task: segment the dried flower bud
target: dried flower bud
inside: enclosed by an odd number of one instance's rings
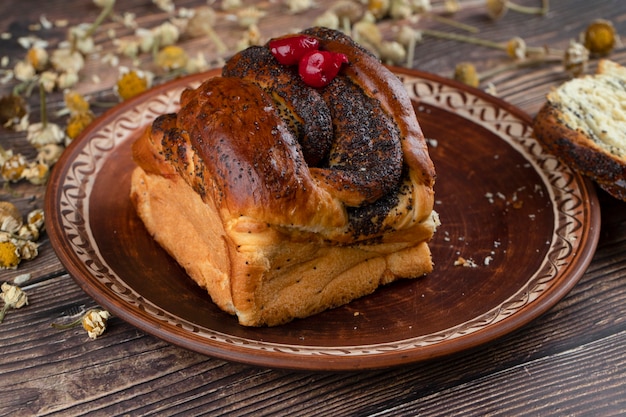
[[[205,36],[206,35],[213,31],[213,27],[217,20],[215,12],[213,9],[207,6],[201,6],[195,10],[194,15],[190,18],[185,31],[186,35],[193,37]]]
[[[394,41],[385,41],[380,46],[380,57],[383,61],[394,65],[398,65],[402,64],[406,61],[407,53],[406,49],[398,42]]]
[[[40,231],[44,228],[45,224],[45,215],[43,209],[34,209],[27,214],[26,221],[27,225],[31,228],[35,228]]]
[[[40,71],[46,68],[49,62],[49,58],[48,53],[46,50],[39,46],[32,46],[28,51],[26,57],[27,61],[33,66],[35,70]]]
[[[496,20],[500,19],[505,15],[508,10],[507,3],[509,2],[506,0],[486,0],[487,13],[491,19]]]
[[[27,109],[25,100],[21,96],[14,94],[11,94],[0,97],[0,124],[9,127],[16,123],[27,114]]]
[[[506,51],[508,56],[514,59],[524,59],[527,54],[527,47],[525,42],[522,38],[518,37],[514,37],[507,42],[506,47]]]
[[[576,77],[586,72],[589,60],[589,51],[580,43],[573,41],[571,41],[564,54],[563,60],[563,64],[566,72],[570,74],[571,76]]]
[[[369,0],[368,3],[367,9],[375,18],[379,20],[383,18],[388,15],[390,7],[390,0]]]
[[[107,322],[110,317],[110,313],[108,311],[99,309],[92,309],[85,314],[82,319],[82,326],[88,333],[89,338],[94,339],[103,334],[106,329]]]
[[[584,34],[584,45],[592,54],[605,55],[609,54],[614,49],[616,42],[616,32],[614,26],[610,21],[602,19],[596,19],[588,26]]]
[[[0,294],[0,298],[2,298],[5,304],[0,312],[0,323],[2,322],[7,311],[11,308],[17,309],[22,307],[28,304],[28,299],[26,293],[22,289],[17,286],[7,283],[3,283],[1,287],[2,292]]]
[[[479,87],[480,81],[478,74],[474,65],[468,62],[458,63],[455,68],[454,79],[467,85],[474,87]]]

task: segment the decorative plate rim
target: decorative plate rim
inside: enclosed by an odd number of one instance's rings
[[[297,369],[346,370],[379,368],[422,360],[460,351],[506,334],[533,320],[557,303],[578,281],[591,261],[599,236],[599,207],[595,193],[588,181],[562,164],[554,157],[545,153],[533,137],[530,118],[519,109],[486,93],[438,76],[413,70],[393,68],[394,73],[401,78],[411,98],[421,105],[442,106],[469,120],[490,120],[489,128],[523,156],[540,176],[549,193],[556,222],[548,252],[541,266],[517,292],[487,312],[476,317],[472,320],[435,333],[392,342],[366,345],[326,346],[266,342],[233,335],[202,327],[167,311],[147,300],[124,282],[106,262],[91,231],[89,211],[90,192],[99,172],[106,164],[108,155],[120,144],[159,115],[176,110],[180,91],[220,72],[215,70],[178,79],[159,86],[110,110],[93,123],[64,153],[53,171],[46,196],[47,228],[53,248],[70,274],[87,293],[102,305],[140,329],[177,345],[212,356],[256,365]],[[455,340],[454,346],[440,342]],[[584,222],[578,219],[582,212]]]

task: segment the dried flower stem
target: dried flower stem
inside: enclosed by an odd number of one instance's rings
[[[1,310],[0,311],[0,323],[2,323],[7,312],[11,307],[10,305],[5,303]]]
[[[96,30],[111,13],[113,9],[115,4],[115,0],[112,0],[102,9],[99,15],[86,32],[84,37],[88,37],[93,35]]]
[[[508,8],[516,12],[527,14],[531,14],[546,15],[549,10],[549,0],[542,0],[542,7],[532,7],[524,6],[508,1],[506,3]]]
[[[442,16],[435,14],[431,13],[426,16],[440,23],[466,31],[470,33],[478,33],[479,29],[474,26],[459,22],[453,19]]]
[[[490,48],[506,51],[507,47],[506,43],[501,43],[476,37],[429,29],[422,29],[420,31],[423,35],[441,39],[452,40],[477,45]],[[527,53],[539,55],[543,56],[549,53],[557,53],[559,52],[543,47],[527,47]]]
[[[40,103],[40,115],[42,126],[44,129],[47,127],[48,119],[47,112],[46,99],[45,90],[42,84],[40,83],[39,87]]]
[[[52,323],[51,322],[51,327],[52,327],[56,329],[63,330],[69,329],[77,326],[81,324],[82,320],[82,314],[79,318],[69,323],[64,324]]]
[[[549,63],[557,63],[562,62],[562,58],[552,57],[554,58],[532,58],[524,60],[511,62],[491,68],[479,74],[480,81],[483,81],[504,72],[511,70],[526,68]]]

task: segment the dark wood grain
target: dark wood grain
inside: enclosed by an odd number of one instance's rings
[[[602,219],[600,242],[590,267],[572,291],[548,312],[517,331],[478,348],[426,362],[384,370],[348,373],[293,372],[253,367],[200,355],[174,346],[147,334],[114,317],[105,335],[91,342],[80,328],[62,331],[50,328],[52,322],[69,322],[78,312],[96,305],[63,270],[45,236],[39,258],[22,264],[17,271],[0,271],[0,281],[10,280],[27,272],[33,276],[25,286],[30,305],[8,313],[0,328],[0,415],[235,415],[354,416],[459,415],[467,416],[624,415],[626,408],[626,205],[598,190]],[[495,23],[485,17],[483,6],[475,5],[459,12],[454,18],[480,28],[479,36],[502,42],[518,34],[529,44],[565,48],[594,17],[610,18],[620,32],[626,32],[626,2],[618,1],[553,0],[547,17],[529,17],[511,12]],[[99,11],[89,0],[64,1],[6,0],[0,3],[0,32],[12,32],[13,39],[0,41],[0,55],[10,56],[13,64],[25,54],[14,39],[31,33],[27,27],[44,15],[50,20],[67,19],[72,23],[93,20]],[[559,64],[506,71],[486,81],[494,83],[499,96],[532,115],[538,110],[548,89],[568,79]],[[416,48],[415,68],[449,77],[456,63],[470,59],[482,70],[508,61],[502,52],[450,41],[427,38]],[[269,36],[290,27],[304,26],[330,2],[319,0],[320,8],[293,17],[278,3],[267,3],[274,13],[260,27]],[[0,190],[0,199],[14,201],[23,211],[41,206],[45,188],[18,184]],[[85,79],[79,89],[103,102],[113,99],[110,89],[117,73],[103,68],[94,60],[88,63],[89,75],[100,74],[102,85]],[[155,25],[165,17],[150,1],[131,0],[117,3],[116,10],[135,12],[142,26]],[[34,155],[20,134],[0,129],[0,145]],[[228,22],[220,22],[220,34],[231,43],[240,35]],[[38,34],[56,43],[66,35],[61,28]],[[211,50],[211,44],[199,40],[187,40],[186,48]],[[418,25],[459,32],[430,20],[422,20]],[[610,57],[626,65],[626,51],[618,48]],[[190,0],[177,2],[178,7],[196,7],[207,2]],[[61,108],[61,94],[51,96],[52,108]],[[35,120],[39,105],[35,96],[29,101]],[[112,43],[100,32],[99,42],[111,49]],[[526,5],[537,5],[539,1],[519,0]],[[390,32],[391,22],[381,26]]]

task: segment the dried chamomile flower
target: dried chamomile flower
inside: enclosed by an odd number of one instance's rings
[[[388,15],[390,7],[391,0],[369,0],[367,6],[367,11],[373,15],[377,20],[383,19],[384,17]]]
[[[11,151],[7,151],[12,155],[5,159],[0,169],[0,173],[3,179],[10,182],[16,182],[22,179],[22,175],[27,166],[27,162],[24,156],[20,154],[13,155]]]
[[[9,240],[0,241],[0,270],[5,269],[16,269],[20,261],[19,250],[15,244],[15,243]]]
[[[175,25],[170,22],[165,22],[151,30],[154,37],[155,44],[161,47],[169,45],[174,45],[178,40],[180,36],[180,30]]]
[[[379,28],[375,23],[361,20],[361,21],[355,23],[352,28],[352,35],[356,42],[361,44],[370,45],[378,50],[383,42],[383,36]]]
[[[35,185],[42,185],[46,184],[49,177],[50,169],[48,165],[38,161],[28,163],[26,167],[22,173],[22,178],[26,180]]]
[[[212,8],[205,6],[196,9],[193,15],[189,20],[185,30],[185,34],[192,37],[208,36],[216,46],[218,53],[223,53],[227,51],[227,47],[214,29],[213,27],[217,20],[216,13]]]
[[[590,53],[600,55],[607,55],[614,49],[617,39],[617,35],[612,22],[604,19],[596,19],[587,27],[584,36],[584,46],[588,49]]]
[[[166,46],[158,52],[155,58],[155,64],[159,67],[163,69],[168,71],[183,68],[186,66],[188,60],[188,56],[185,50],[179,46],[175,45]]]
[[[22,216],[19,210],[13,203],[5,201],[0,201],[0,231],[7,232],[13,234],[18,232],[23,225],[23,221]]]
[[[339,29],[340,23],[339,17],[331,10],[327,10],[313,20],[313,26],[321,26],[336,30]]]
[[[72,50],[79,51],[81,54],[86,55],[93,53],[95,50],[95,41],[91,35],[94,29],[92,24],[83,23],[76,26],[72,27],[68,30],[68,40],[72,46]]]
[[[222,10],[226,11],[230,11],[238,9],[242,7],[242,1],[240,0],[223,0],[221,6]]]
[[[564,68],[567,73],[574,77],[576,77],[586,72],[589,60],[589,52],[583,44],[572,40],[569,45],[564,54],[563,61]]]
[[[195,57],[191,57],[189,58],[185,67],[185,71],[190,74],[198,73],[201,72],[206,71],[211,67],[207,61],[205,56],[202,52],[198,52]]]
[[[406,19],[412,16],[414,12],[410,2],[410,0],[391,0],[389,12],[389,16],[394,19]]]
[[[53,91],[57,85],[58,81],[58,73],[54,71],[45,71],[40,74],[39,83],[44,90],[49,93]]]
[[[454,79],[472,87],[477,87],[480,83],[480,79],[478,74],[474,65],[468,62],[463,62],[456,65],[454,75]]]
[[[381,60],[387,63],[394,65],[398,65],[402,64],[406,62],[407,52],[405,48],[398,42],[394,41],[384,41],[380,46],[380,56]]]
[[[127,100],[147,90],[150,86],[151,80],[145,72],[138,70],[132,70],[127,72],[123,72],[117,82],[115,88],[116,94],[123,100]]]
[[[460,11],[461,7],[458,0],[445,0],[444,3],[444,9],[446,13],[453,14],[459,11]]]
[[[238,10],[236,14],[237,18],[237,22],[239,26],[243,28],[247,28],[258,24],[259,20],[265,16],[266,12],[261,10],[256,7],[251,6]]]
[[[15,78],[20,81],[30,81],[34,79],[36,75],[36,70],[30,62],[26,61],[18,61],[15,65],[13,69],[13,74]]]
[[[314,0],[284,0],[284,2],[287,6],[290,13],[297,14],[306,11],[316,6]]]
[[[527,47],[525,42],[522,38],[518,37],[514,37],[507,42],[506,47],[506,52],[508,56],[514,59],[522,59],[526,57],[527,51]]]
[[[43,121],[43,122],[30,124],[27,130],[27,139],[36,149],[48,144],[59,144],[64,143],[66,138],[65,133],[58,124]]]
[[[487,13],[493,20],[497,20],[503,17],[509,9],[519,13],[530,14],[544,15],[548,13],[549,5],[549,0],[542,0],[542,7],[529,7],[523,6],[508,0],[486,0]]]
[[[7,311],[12,308],[17,309],[22,307],[28,304],[28,298],[26,293],[19,287],[5,282],[1,287],[2,292],[0,294],[0,298],[2,298],[4,302],[4,306],[0,312],[0,324],[4,318]]]
[[[261,34],[259,29],[257,25],[252,25],[245,30],[240,40],[238,41],[236,46],[237,50],[242,50],[250,46],[259,45],[261,44]]]
[[[18,121],[28,114],[26,102],[20,95],[11,94],[0,97],[0,124],[6,127],[11,127],[20,122]]]
[[[159,9],[168,13],[171,13],[175,11],[175,5],[172,0],[152,0],[152,1]]]
[[[32,243],[38,240],[41,234],[44,229],[44,213],[42,209],[35,209],[28,213],[26,221],[22,225],[17,233],[17,237],[18,237],[23,241],[29,241]],[[36,253],[37,246],[34,247]],[[25,252],[25,251],[20,249],[20,252]],[[32,248],[28,250],[32,252]]]
[[[107,327],[107,323],[111,316],[109,312],[99,308],[89,310],[81,317],[79,319],[67,324],[62,324],[52,323],[51,326],[57,329],[69,329],[81,325],[87,332],[90,339],[95,339],[103,334]]]
[[[49,62],[49,57],[48,53],[45,49],[38,46],[33,46],[27,51],[26,59],[32,66],[36,71],[40,71],[44,70],[47,66]]]
[[[78,74],[83,69],[85,62],[83,55],[76,50],[68,48],[60,48],[53,51],[51,56],[50,61],[55,69],[60,72],[68,72]]]
[[[60,157],[64,150],[64,146],[59,144],[47,144],[40,147],[37,154],[36,159],[39,162],[50,166],[56,163]]]
[[[75,72],[70,72],[66,71],[59,74],[57,81],[57,86],[60,91],[65,89],[74,87],[79,81],[79,75]]]
[[[70,141],[74,139],[95,119],[95,115],[89,111],[84,112],[76,113],[71,115],[67,123],[66,127],[65,132]]]
[[[105,310],[95,309],[87,312],[82,319],[82,326],[88,333],[89,338],[94,339],[103,334],[106,329],[107,322],[110,317],[110,313]]]
[[[67,109],[69,110],[70,114],[84,113],[90,111],[90,105],[88,101],[84,97],[84,96],[75,91],[69,90],[64,93],[64,102]]]

